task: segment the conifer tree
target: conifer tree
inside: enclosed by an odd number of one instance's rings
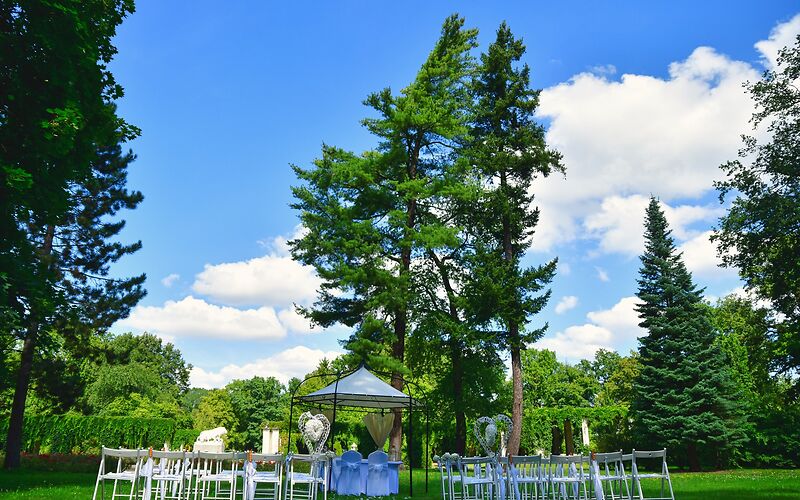
[[[432,214],[434,199],[458,182],[445,173],[456,138],[466,134],[466,79],[472,66],[470,51],[476,44],[477,30],[464,28],[464,20],[455,14],[444,21],[439,39],[412,83],[396,95],[388,88],[372,94],[364,101],[378,116],[363,121],[366,128],[380,140],[377,150],[360,155],[324,145],[321,158],[309,169],[295,168],[296,175],[306,184],[292,189],[297,202],[291,206],[301,211],[300,219],[309,232],[291,244],[293,256],[304,264],[313,266],[323,281],[317,303],[302,311],[316,324],[324,326],[340,323],[357,328],[345,346],[370,362],[372,367],[392,372],[392,385],[401,389],[407,336],[415,322],[414,299],[418,292],[414,287],[420,269],[416,264],[432,250],[457,245],[455,231]],[[402,442],[401,413],[396,411],[389,447],[399,451]]]
[[[693,471],[700,470],[701,461],[718,467],[729,460],[730,452],[744,440],[742,409],[737,400],[736,389],[726,364],[726,358],[715,339],[716,334],[702,305],[702,289],[697,288],[676,247],[664,214],[655,198],[651,198],[645,217],[645,250],[641,258],[637,295],[641,302],[637,307],[642,326],[649,333],[640,339],[641,372],[636,380],[632,405],[635,424],[636,447],[667,447],[680,463],[687,463]]]
[[[481,198],[469,211],[474,217],[469,225],[476,230],[476,255],[471,287],[476,293],[471,295],[478,301],[474,304],[475,320],[497,328],[498,343],[511,354],[512,383],[512,413],[513,431],[509,441],[509,453],[514,454],[518,452],[522,427],[523,391],[521,352],[527,344],[543,336],[546,326],[526,330],[526,323],[547,304],[551,292],[543,290],[555,275],[556,260],[534,267],[523,267],[520,260],[530,246],[539,215],[531,190],[533,182],[539,176],[545,177],[554,172],[564,172],[559,153],[546,146],[544,128],[533,119],[540,93],[530,87],[530,71],[527,65],[518,65],[526,49],[521,39],[515,38],[507,24],[503,22],[497,31],[496,39],[482,56],[473,84],[475,107],[469,145],[464,154],[475,166],[477,176],[485,188]]]

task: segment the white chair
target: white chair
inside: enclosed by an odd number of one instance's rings
[[[493,467],[494,463],[494,459],[490,457],[457,457],[457,464],[458,470],[461,477],[461,500],[491,500],[493,496],[499,492],[499,484],[497,478],[496,472]]]
[[[666,459],[666,449],[655,451],[641,451],[633,450],[632,455],[631,475],[640,500],[644,500],[646,498],[650,500],[674,500],[674,495]],[[643,491],[640,479],[660,479],[660,497],[645,497]],[[655,473],[639,473],[639,461],[642,459],[660,459],[661,464],[661,472]],[[668,486],[669,492],[669,496],[665,496],[665,486]]]
[[[238,463],[246,458],[245,453],[226,452],[222,453],[198,452],[195,457],[195,466],[197,470],[194,494],[195,500],[199,498],[203,500],[234,500],[237,489],[237,480],[241,473]]]
[[[442,492],[442,498],[445,500],[460,500],[461,496],[461,486],[460,488],[461,477],[456,464],[459,454],[444,453],[440,456],[434,456],[433,459],[436,463],[440,472]],[[455,487],[455,482],[459,482],[459,486]]]
[[[626,474],[623,459],[623,454],[620,450],[619,452],[601,453],[594,453],[595,476],[605,497],[613,500],[630,498],[629,476]],[[608,488],[604,487],[607,483]]]
[[[509,477],[510,481],[509,498],[520,500],[543,500],[546,498],[547,486],[547,480],[542,456],[508,456],[509,470]]]
[[[587,474],[588,457],[580,455],[573,455],[569,456],[561,455],[550,455],[550,463],[549,478],[551,499],[555,500],[556,498],[567,500],[582,498],[588,500],[588,490],[592,480],[590,468]]]
[[[300,454],[295,454],[287,456],[288,468],[286,477],[287,485],[286,489],[289,500],[294,500],[295,495],[304,497],[307,500],[316,500],[320,487],[322,488],[323,494],[323,499],[327,500],[328,486],[328,480],[330,473],[330,460],[327,455],[321,454],[306,455]],[[299,470],[297,466],[301,464],[308,464],[309,472],[303,472]]]
[[[185,451],[152,451],[152,458],[158,461],[149,480],[155,482],[157,494],[160,500],[180,500],[184,498],[186,490],[187,483],[192,477],[192,468],[193,462],[187,459],[187,455]]]
[[[283,481],[283,472],[284,456],[277,454],[270,455],[264,454],[250,453],[244,469],[244,483],[243,500],[281,500]],[[265,470],[257,470],[259,464],[268,468]],[[260,489],[261,484],[266,487]]]
[[[391,494],[391,489],[389,483],[389,478],[388,455],[381,450],[376,450],[368,455],[368,467],[365,492],[367,496],[387,496]]]
[[[147,456],[147,452],[143,450],[125,449],[114,449],[102,447],[101,454],[101,460],[92,500],[96,500],[99,489],[101,495],[100,499],[105,499],[105,482],[109,480],[113,481],[112,499],[126,497],[130,500],[138,497],[139,493],[140,473],[144,460]],[[118,493],[118,482],[129,483],[129,493]],[[116,460],[116,468],[111,472],[107,472],[107,459]]]

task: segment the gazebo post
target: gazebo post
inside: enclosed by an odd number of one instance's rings
[[[413,496],[413,459],[412,452],[413,448],[412,443],[413,439],[413,399],[409,398],[409,409],[408,413],[409,419],[409,426],[408,441],[407,445],[409,460],[409,496]]]
[[[338,388],[338,384],[341,377],[339,372],[337,374],[337,378],[335,384],[333,403],[333,410],[330,436],[331,448],[332,450],[334,447],[335,428],[336,416],[337,404]]]
[[[425,492],[428,493],[429,453],[429,442],[430,434],[429,415],[429,411],[427,407],[427,400],[426,402],[425,412],[426,418],[426,435],[425,456],[424,460],[425,474]]]
[[[294,399],[294,395],[290,399],[290,408],[289,421],[288,430],[287,447],[286,454],[288,455],[290,452],[291,441],[292,431],[293,407]]]

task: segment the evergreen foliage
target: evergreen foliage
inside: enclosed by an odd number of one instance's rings
[[[692,470],[700,470],[701,464],[719,466],[729,462],[733,452],[744,440],[742,408],[738,400],[741,396],[735,386],[724,354],[716,340],[716,335],[702,304],[702,291],[696,287],[676,248],[663,212],[655,198],[651,198],[645,217],[645,250],[641,258],[637,295],[641,302],[637,307],[642,326],[649,333],[640,339],[641,370],[635,384],[632,406],[638,447],[667,447],[678,463],[689,464]]]
[[[535,207],[531,186],[537,177],[546,177],[552,172],[564,172],[560,154],[546,147],[544,128],[533,119],[540,93],[530,88],[530,71],[527,65],[517,67],[526,49],[522,41],[514,37],[505,22],[497,30],[496,39],[483,55],[472,82],[475,102],[468,145],[464,152],[467,161],[474,164],[483,189],[479,200],[466,212],[474,216],[469,225],[478,232],[471,285],[473,302],[472,309],[476,321],[499,331],[500,343],[511,353],[513,430],[509,443],[509,452],[516,455],[519,446],[523,408],[523,393],[521,351],[544,334],[546,326],[527,330],[526,325],[547,303],[551,292],[543,290],[554,277],[557,260],[535,267],[523,267],[520,262],[531,242],[540,211]]]
[[[770,368],[793,378],[796,394],[800,392],[800,262],[800,152],[800,89],[797,84],[800,74],[800,35],[792,46],[786,47],[779,52],[777,68],[766,72],[762,80],[747,86],[756,104],[756,111],[751,120],[755,127],[762,126],[768,133],[771,142],[759,144],[755,137],[743,136],[744,145],[739,152],[740,159],[721,165],[727,179],[715,184],[720,192],[720,202],[725,203],[729,194],[735,195],[731,205],[712,238],[716,242],[724,265],[737,268],[748,289],[771,303],[774,313],[770,319],[776,326],[766,331],[771,353]]]

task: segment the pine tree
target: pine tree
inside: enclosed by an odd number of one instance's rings
[[[640,339],[641,371],[636,381],[634,398],[632,404],[638,447],[668,447],[679,462],[687,461],[692,470],[700,470],[701,461],[718,466],[729,460],[730,452],[744,440],[742,409],[737,400],[736,389],[726,364],[726,359],[715,338],[716,334],[702,305],[702,289],[698,289],[677,250],[664,214],[655,198],[651,198],[645,217],[645,251],[642,256],[637,295],[641,301],[637,308],[642,325],[649,333]]]
[[[535,267],[522,267],[521,260],[531,243],[534,230],[539,218],[539,210],[535,207],[531,187],[536,177],[564,171],[559,153],[546,146],[544,128],[533,119],[538,103],[539,92],[530,88],[529,66],[518,64],[526,49],[522,41],[515,38],[506,23],[502,23],[497,32],[496,39],[483,55],[473,85],[476,102],[469,146],[464,153],[476,166],[477,176],[486,188],[480,201],[472,208],[473,220],[471,225],[477,231],[476,260],[472,288],[477,290],[476,319],[500,328],[498,343],[510,352],[513,390],[512,411],[513,431],[509,441],[509,453],[514,454],[518,452],[522,427],[523,394],[521,352],[525,346],[541,337],[547,327],[526,330],[526,323],[547,304],[550,292],[544,290],[555,274],[557,260]]]
[[[472,66],[470,50],[476,46],[477,30],[464,28],[464,20],[454,14],[444,21],[439,39],[412,83],[395,96],[388,88],[372,94],[365,101],[378,115],[363,121],[365,127],[380,140],[377,150],[358,155],[325,145],[321,157],[310,170],[295,167],[296,175],[306,184],[292,189],[297,202],[291,206],[301,211],[300,219],[309,232],[291,244],[293,256],[304,264],[313,266],[323,281],[317,303],[303,311],[316,325],[327,326],[338,323],[357,328],[345,346],[368,360],[372,367],[392,372],[392,386],[402,388],[407,335],[415,323],[414,297],[420,292],[413,288],[420,270],[416,264],[432,250],[457,245],[455,232],[433,214],[432,201],[459,181],[448,176],[445,171],[456,138],[466,133],[466,78]],[[390,447],[399,451],[402,442],[402,420],[398,409],[390,437]]]

